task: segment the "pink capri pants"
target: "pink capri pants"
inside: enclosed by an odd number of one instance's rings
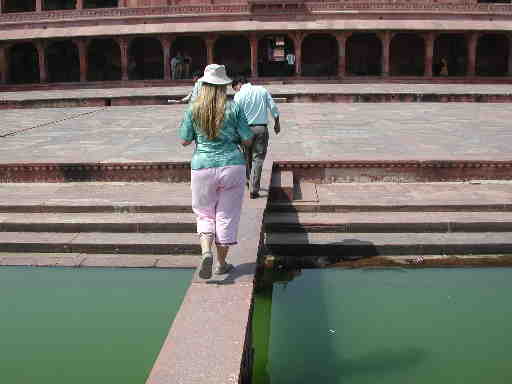
[[[245,186],[246,170],[245,165],[237,165],[214,168],[207,168],[191,171],[192,208],[197,217],[197,233],[215,233],[216,244],[223,246],[233,245],[237,243],[237,237]]]

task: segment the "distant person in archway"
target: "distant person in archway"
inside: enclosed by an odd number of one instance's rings
[[[248,147],[246,154],[248,166],[248,171],[247,175],[251,199],[259,197],[261,174],[264,160],[266,156],[269,138],[268,126],[268,111],[272,114],[275,120],[274,129],[275,133],[279,134],[280,130],[279,111],[268,90],[261,86],[254,86],[243,76],[238,76],[232,83],[233,90],[236,92],[234,99],[240,106],[245,113],[248,122],[251,129],[255,135],[252,145]]]
[[[181,79],[182,77],[183,61],[183,57],[180,51],[178,51],[176,55],[171,59],[171,65],[172,79],[174,80]]]
[[[227,77],[225,67],[217,64],[210,64],[205,68],[203,77],[198,80],[202,83],[198,97],[187,110],[179,130],[179,135],[185,147],[195,141],[196,146],[191,163],[192,208],[197,218],[197,231],[199,235],[202,255],[199,271],[199,278],[208,279],[212,276],[213,259],[212,246],[215,240],[217,254],[217,266],[214,274],[220,275],[228,273],[234,266],[226,262],[229,247],[236,244],[244,191],[246,169],[244,156],[239,148],[240,144],[250,146],[253,134],[249,127],[244,113],[237,103],[228,101],[226,87],[233,81]]]

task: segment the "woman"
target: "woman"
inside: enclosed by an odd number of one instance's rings
[[[244,113],[235,103],[227,101],[226,88],[233,81],[227,77],[225,67],[217,64],[210,64],[205,68],[203,77],[199,80],[202,84],[198,97],[185,113],[179,134],[185,147],[195,141],[196,146],[191,163],[192,208],[197,217],[197,227],[202,253],[199,276],[204,279],[210,278],[212,274],[213,261],[212,244],[215,239],[217,254],[217,263],[216,274],[226,274],[234,267],[226,262],[229,246],[237,244],[237,235],[245,184],[245,160],[238,144],[250,145],[253,134],[249,127]]]

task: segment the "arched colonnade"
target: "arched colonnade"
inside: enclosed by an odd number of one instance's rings
[[[175,57],[187,57],[188,67],[178,78],[190,78],[194,71],[202,70],[207,63],[217,62],[227,66],[230,75],[243,74],[254,77],[287,76],[336,77],[357,76],[410,76],[414,77],[459,76],[512,76],[511,37],[505,33],[411,32],[322,32],[300,33],[275,32],[270,34],[225,34],[201,36],[197,35],[108,37],[10,42],[0,45],[0,82],[5,83],[71,82],[161,79],[167,80],[176,79],[172,72],[171,59]]]

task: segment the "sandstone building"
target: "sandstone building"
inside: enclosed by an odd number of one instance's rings
[[[192,0],[0,0],[0,89],[41,87],[123,85],[142,83],[168,84],[191,76],[192,72],[211,62],[225,63],[232,74],[243,73],[253,77],[294,81],[405,81],[439,82],[448,81],[473,82],[491,81],[508,82],[512,77],[512,5],[508,0]],[[171,61],[179,53],[188,59],[187,70],[173,76]]]

